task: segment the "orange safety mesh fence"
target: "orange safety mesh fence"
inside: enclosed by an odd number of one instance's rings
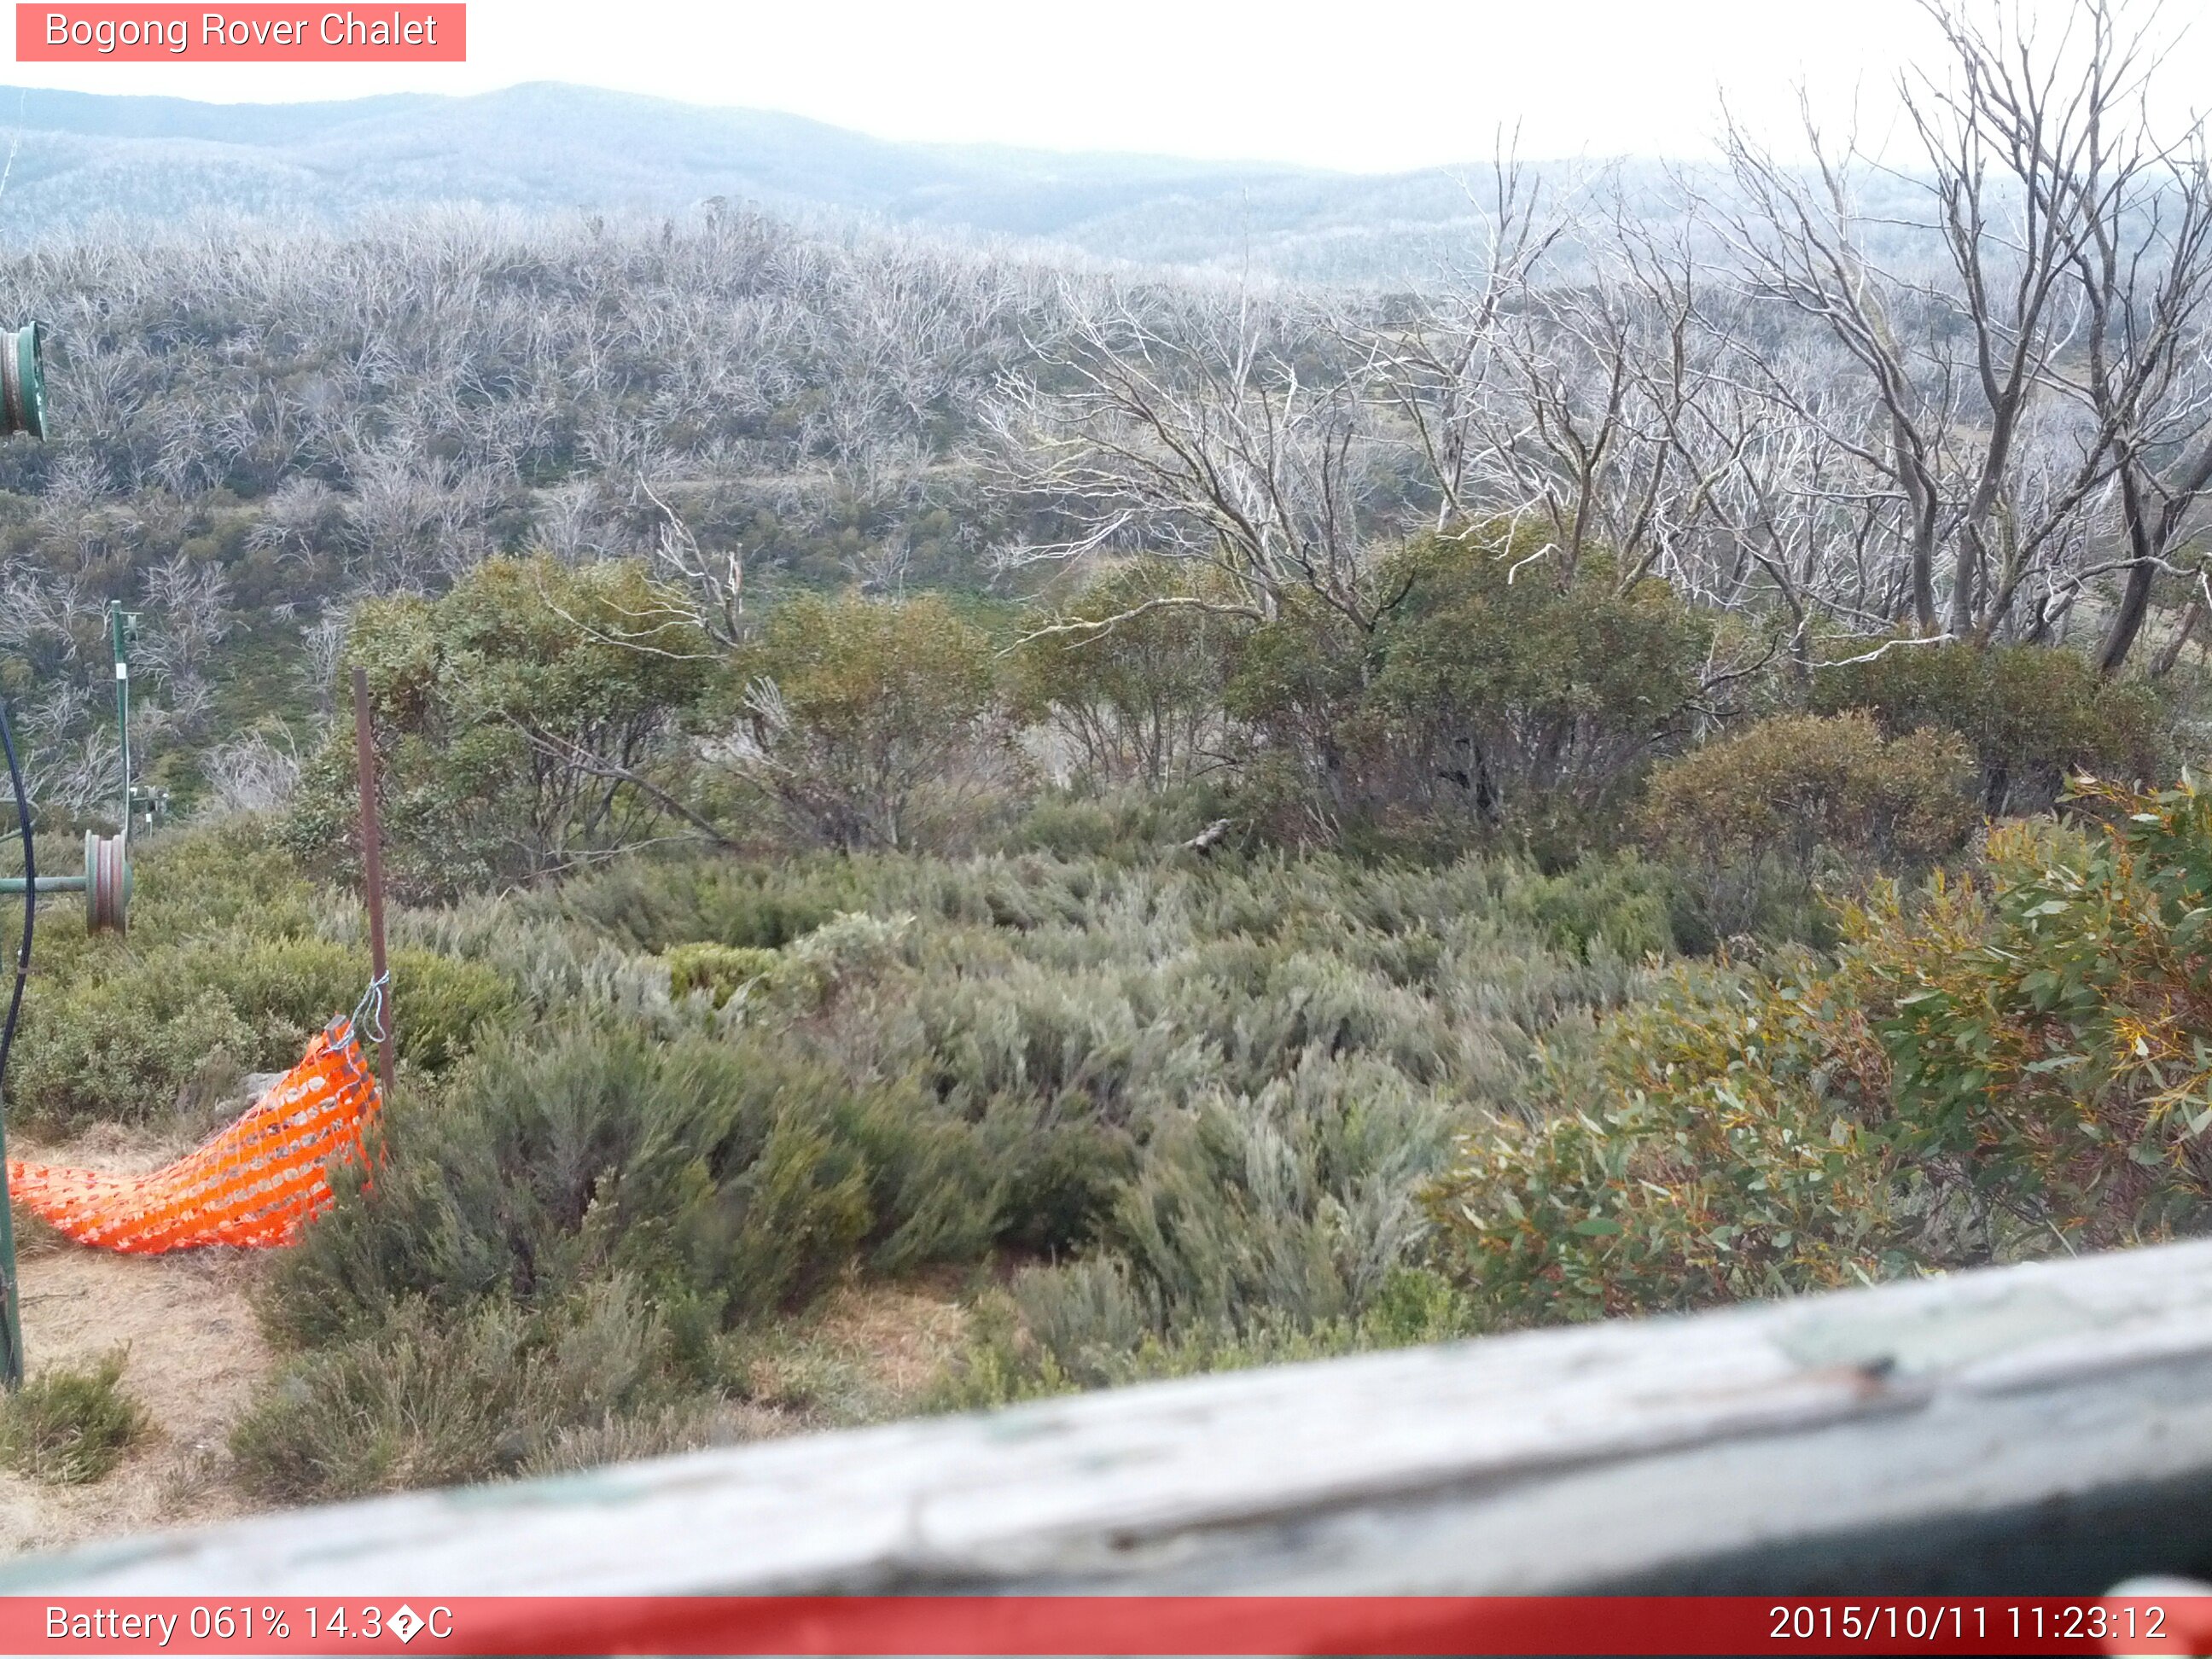
[[[289,1243],[303,1224],[332,1201],[325,1165],[367,1157],[381,1099],[350,1018],[340,1016],[311,1042],[303,1058],[236,1121],[177,1162],[149,1175],[131,1176],[13,1161],[7,1167],[13,1197],[78,1243],[137,1255],[213,1244],[264,1248]]]

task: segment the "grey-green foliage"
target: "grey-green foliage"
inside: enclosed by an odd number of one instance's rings
[[[841,902],[908,921],[800,1013],[771,1002],[747,1012],[753,1026],[822,1056],[857,1083],[913,1079],[935,1111],[973,1131],[967,1148],[995,1203],[989,1233],[1000,1245],[1108,1262],[1142,1304],[1146,1331],[1186,1357],[1250,1340],[1270,1351],[1355,1330],[1419,1252],[1424,1226],[1413,1197],[1477,1104],[1514,1109],[1538,1037],[1570,1045],[1591,1013],[1630,994],[1644,955],[1666,945],[1665,899],[1655,876],[1632,865],[1550,878],[1514,862],[1469,860],[1443,868],[1361,867],[1338,860],[1273,858],[1243,866],[1129,865],[1030,856],[962,861],[859,860],[821,866]],[[701,915],[726,915],[721,874],[695,874]],[[808,866],[781,872],[780,903],[804,890]],[[665,933],[680,932],[662,894]]]
[[[1021,1269],[1004,1291],[988,1293],[977,1304],[975,1339],[936,1389],[935,1403],[945,1409],[972,1409],[1063,1392],[1261,1364],[1332,1358],[1370,1348],[1437,1341],[1464,1334],[1478,1326],[1478,1314],[1446,1278],[1424,1267],[1394,1267],[1364,1313],[1311,1322],[1264,1310],[1236,1329],[1217,1323],[1170,1322],[1117,1257],[1094,1256]]]
[[[938,1156],[936,1126],[910,1091],[893,1084],[855,1085],[817,1058],[748,1035],[732,1042],[697,1031],[657,1039],[604,1018],[514,1035],[468,1064],[438,1099],[398,1102],[389,1120],[392,1158],[366,1189],[356,1184],[277,1267],[264,1307],[275,1327],[299,1340],[329,1341],[378,1324],[410,1300],[454,1311],[483,1301],[551,1306],[617,1273],[635,1278],[661,1308],[710,1329],[741,1322],[791,1304],[842,1265],[871,1250],[896,1263],[924,1230],[933,1255],[975,1253],[989,1212],[972,1202],[967,1238],[945,1204],[973,1168]]]
[[[387,1159],[271,1266],[262,1307],[294,1359],[238,1432],[240,1465],[264,1492],[296,1498],[561,1466],[604,1448],[694,1442],[748,1377],[741,1356],[768,1327],[836,1281],[1027,1263],[1007,1291],[980,1293],[976,1339],[946,1397],[975,1401],[1439,1335],[1476,1317],[1425,1274],[1420,1189],[1479,1111],[1517,1109],[1540,1040],[1571,1052],[1598,1012],[1628,998],[1668,937],[1665,884],[1645,866],[1602,863],[1552,877],[1516,860],[1472,857],[1444,866],[1364,865],[1334,856],[1115,855],[636,860],[556,889],[393,913],[394,951],[423,968],[398,1000],[403,1077],[387,1116]],[[205,925],[153,905],[131,951],[72,945],[40,997],[63,1011],[131,994],[141,958],[201,966],[231,1007],[319,1022],[353,989],[361,918],[232,829],[149,842],[140,878],[149,896],[191,874]],[[585,1363],[619,1313],[629,1370]],[[52,1023],[30,1032],[33,1062],[67,1069]],[[180,1002],[172,1024],[209,1038],[222,1022]],[[726,988],[699,964],[742,967]]]
[[[605,1280],[550,1312],[502,1300],[483,1300],[459,1316],[441,1313],[420,1299],[402,1303],[381,1325],[322,1347],[289,1369],[233,1428],[230,1446],[246,1484],[262,1497],[278,1501],[340,1498],[417,1486],[458,1483],[562,1464],[579,1439],[619,1438],[630,1425],[653,1425],[669,1413],[668,1332],[632,1281]]]
[[[1243,866],[1124,866],[1031,856],[950,862],[902,859],[799,861],[769,871],[722,863],[631,866],[567,890],[410,918],[410,939],[480,955],[535,1006],[590,1016],[489,1053],[447,1089],[434,1121],[394,1120],[400,1172],[360,1214],[428,1206],[403,1227],[337,1217],[295,1259],[386,1238],[415,1267],[394,1280],[386,1264],[349,1291],[319,1284],[305,1304],[322,1310],[408,1293],[447,1296],[490,1291],[511,1273],[469,1216],[514,1217],[563,1139],[561,1213],[581,1216],[582,1186],[635,1155],[630,1137],[655,1133],[706,1152],[724,1144],[716,1100],[767,1113],[764,1079],[776,1079],[776,1112],[812,1111],[811,1132],[869,1169],[871,1260],[884,1267],[970,1257],[985,1246],[1117,1252],[1173,1323],[1285,1316],[1306,1324],[1359,1311],[1419,1237],[1411,1194],[1474,1102],[1511,1103],[1536,1039],[1629,992],[1638,953],[1664,944],[1664,907],[1620,901],[1577,908],[1565,883],[1511,863],[1469,860],[1442,869],[1365,869],[1329,859],[1272,859]],[[763,937],[784,939],[759,995],[671,997],[669,961],[691,942],[757,950]],[[659,1190],[631,1205],[665,1233],[674,1198]],[[794,937],[761,916],[828,918]],[[731,1152],[730,1172],[750,1167],[757,1134]],[[417,1192],[405,1173],[419,1156],[435,1174]],[[746,1310],[775,1305],[775,1288],[738,1295]],[[534,1267],[584,1248],[578,1232]]]

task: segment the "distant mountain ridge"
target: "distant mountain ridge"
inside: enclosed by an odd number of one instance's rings
[[[0,237],[60,234],[109,216],[141,223],[170,223],[210,210],[331,222],[387,206],[453,200],[533,210],[675,211],[720,195],[784,210],[854,215],[960,234],[1058,244],[1101,259],[1265,271],[1292,278],[1392,281],[1425,274],[1464,242],[1474,220],[1462,179],[1449,169],[1370,177],[1278,166],[890,142],[787,113],[706,106],[563,83],[535,82],[465,98],[411,93],[313,104],[216,105],[181,99],[0,88],[0,122],[17,148],[0,211]]]

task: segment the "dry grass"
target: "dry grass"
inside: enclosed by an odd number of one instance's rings
[[[215,1520],[242,1511],[246,1504],[230,1483],[224,1441],[229,1422],[252,1398],[272,1364],[248,1299],[263,1263],[248,1253],[216,1249],[154,1257],[129,1257],[76,1247],[18,1210],[25,1348],[33,1374],[50,1368],[92,1366],[118,1345],[130,1350],[123,1385],[147,1413],[147,1427],[112,1472],[90,1486],[53,1486],[0,1470],[0,1554],[13,1555],[145,1529]],[[174,1138],[111,1125],[64,1144],[21,1149],[27,1157],[115,1170],[151,1169],[181,1149]]]
[[[839,1285],[805,1317],[750,1338],[739,1360],[753,1405],[784,1414],[796,1428],[823,1428],[881,1421],[911,1414],[931,1397],[969,1337],[969,1316],[951,1275],[937,1275],[904,1285],[867,1284],[853,1279]]]

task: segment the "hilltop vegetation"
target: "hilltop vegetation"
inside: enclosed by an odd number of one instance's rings
[[[894,143],[777,112],[709,107],[587,87],[539,82],[465,97],[404,94],[330,103],[245,105],[0,88],[17,131],[9,189],[0,199],[0,228],[11,246],[78,235],[105,222],[176,228],[236,216],[265,225],[310,223],[336,231],[458,202],[523,215],[592,212],[617,221],[688,216],[717,197],[836,230],[886,227],[988,247],[1010,241],[1065,260],[1264,276],[1285,281],[1394,284],[1423,282],[1461,257],[1481,216],[1468,201],[1463,167],[1368,176],[1268,164],[1207,163],[1170,157]],[[1663,196],[1663,168],[1648,164],[1638,172],[1655,205]]]
[[[546,1469],[735,1435],[1516,1326],[1680,1308],[2203,1229],[2207,908],[2205,502],[2212,489],[2212,175],[2092,100],[2053,118],[2119,122],[2087,149],[2021,131],[1992,44],[1960,22],[1953,40],[1984,92],[1925,113],[1935,178],[1911,237],[1870,240],[1849,156],[1826,196],[1735,132],[1729,198],[1567,216],[1526,173],[1500,167],[1479,272],[1402,295],[1248,290],[1068,272],[882,238],[831,242],[721,204],[658,227],[511,225],[459,213],[346,232],[51,246],[0,269],[17,301],[59,324],[58,444],[0,451],[0,682],[24,716],[44,830],[66,836],[116,798],[101,603],[146,607],[139,752],[178,810],[146,841],[129,940],[49,929],[11,1085],[15,1109],[50,1137],[120,1121],[185,1135],[250,1072],[279,1066],[366,981],[347,675],[366,672],[392,890],[400,1068],[386,1164],[270,1267],[259,1301],[287,1364],[230,1438],[233,1477],[271,1502]],[[819,1338],[841,1297],[928,1292],[955,1332],[918,1381],[860,1387]],[[2041,239],[1980,234],[2025,199],[2050,209]]]

